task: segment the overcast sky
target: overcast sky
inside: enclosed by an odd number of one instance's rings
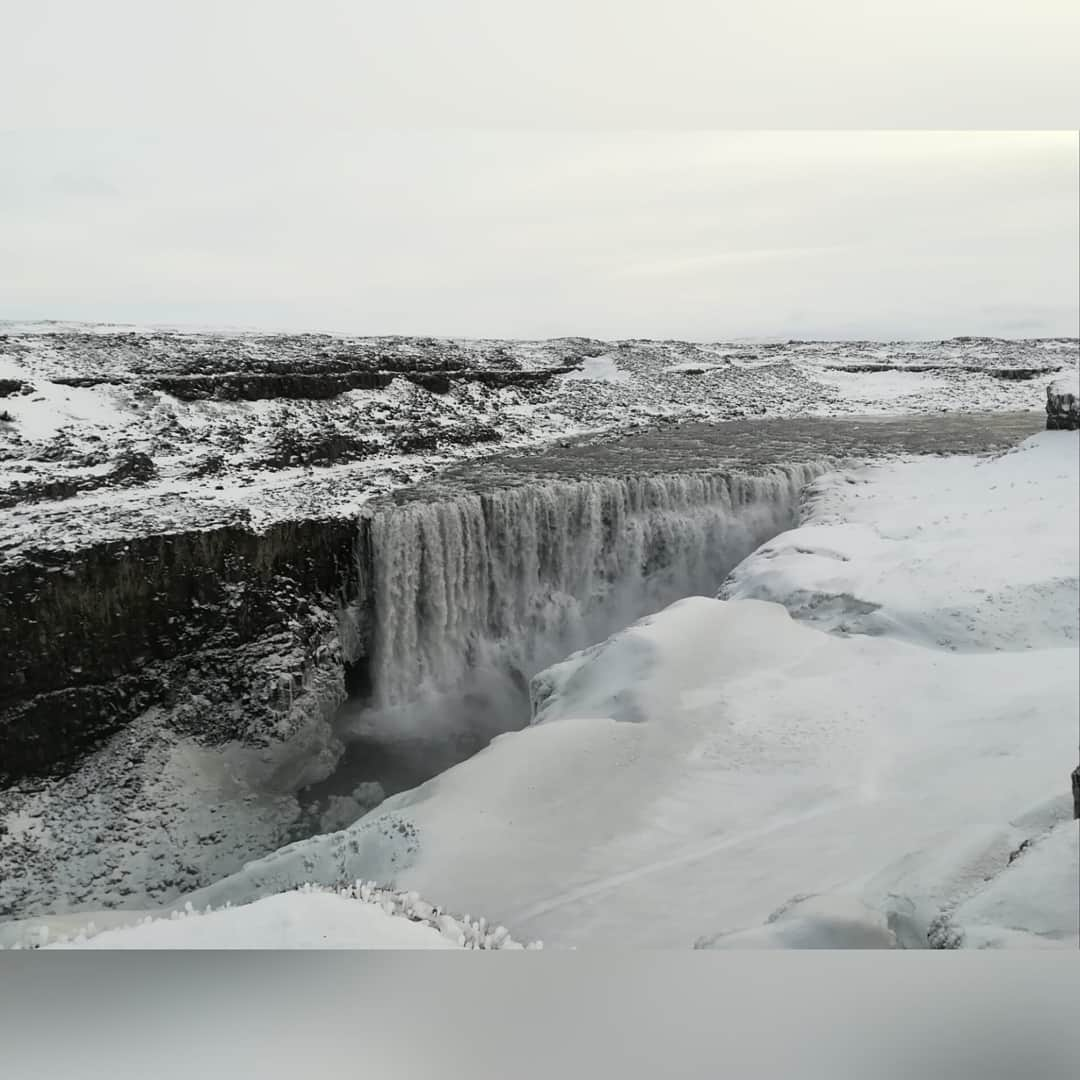
[[[654,47],[648,4],[591,4],[577,34],[560,35],[561,0],[541,19],[509,21],[484,0],[479,38],[438,5],[373,6],[335,2],[154,5],[107,0],[92,5],[43,0],[8,10],[9,49],[0,78],[0,318],[56,318],[438,335],[728,338],[747,336],[930,338],[969,333],[1014,336],[1078,334],[1078,136],[1074,133],[628,131],[627,116],[648,127],[653,114],[636,93],[657,95],[670,84],[710,101],[711,73],[735,70],[751,101],[757,80],[789,80],[790,114],[799,117],[800,73],[811,62],[834,79],[815,88],[857,103],[893,87],[887,64],[908,62],[918,40],[966,92],[965,57],[977,48],[995,62],[995,82],[1015,98],[1049,96],[1066,65],[1058,62],[1076,6],[1034,0],[1043,20],[1033,29],[1015,15],[1018,5],[983,1],[964,25],[965,53],[903,16],[873,24],[874,50],[845,45],[834,64],[814,51],[832,30],[797,5],[756,24],[696,0],[675,0],[698,21],[670,18],[679,49]],[[484,97],[502,129],[448,128],[468,114],[469,95]],[[572,128],[572,101],[591,107],[589,131],[536,123],[530,94],[548,104],[548,119]],[[920,68],[916,96],[945,96],[934,66]],[[615,59],[633,72],[624,89],[603,95]],[[1053,56],[1039,65],[1022,45],[1033,32]],[[747,59],[763,40],[770,46],[770,65]],[[480,76],[477,49],[497,66]],[[504,99],[522,122],[507,130]],[[934,0],[940,30],[940,11],[967,0]],[[846,4],[849,29],[861,6]],[[557,66],[553,49],[573,45]]]

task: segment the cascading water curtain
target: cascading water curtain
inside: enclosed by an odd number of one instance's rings
[[[759,544],[797,523],[800,491],[828,466],[820,464],[775,467],[755,476],[714,470],[672,475],[617,477],[527,485],[480,495],[468,493],[444,502],[387,509],[372,517],[370,535],[375,614],[373,688],[377,706],[392,707],[433,695],[461,690],[475,670],[511,670],[527,679],[539,669],[684,596],[699,593],[714,594],[726,574]]]

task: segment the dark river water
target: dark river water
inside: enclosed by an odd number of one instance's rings
[[[532,452],[503,454],[449,468],[430,481],[423,482],[388,497],[395,504],[443,499],[456,490],[484,491],[551,479],[578,479],[604,476],[639,475],[725,467],[744,470],[824,458],[868,459],[897,454],[973,454],[1006,449],[1046,427],[1043,412],[1020,412],[923,414],[904,416],[743,420],[721,423],[671,423],[651,430],[614,437],[603,435],[566,440]]]

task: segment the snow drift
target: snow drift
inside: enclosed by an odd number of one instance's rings
[[[28,930],[17,925],[0,928],[0,940],[18,947],[43,948],[145,949],[194,948],[233,949],[265,948],[432,949],[506,950],[543,948],[539,941],[524,946],[513,939],[505,927],[489,924],[485,918],[456,917],[421,899],[416,893],[397,893],[359,882],[352,886],[334,889],[308,885],[241,906],[198,911],[189,903],[165,916],[127,912],[108,912],[53,920]]]
[[[964,651],[1025,649],[1076,645],[1080,590],[1080,554],[1077,541],[1080,502],[1076,438],[1055,432],[1030,438],[1012,452],[993,458],[953,457],[871,465],[852,473],[823,477],[808,488],[803,526],[769,540],[733,571],[720,594],[727,599],[760,599],[781,602],[800,620],[834,632],[885,635],[929,646]]]

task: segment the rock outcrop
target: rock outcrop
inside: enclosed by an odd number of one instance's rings
[[[338,619],[342,596],[357,597],[362,592],[357,549],[363,537],[355,519],[282,523],[258,533],[240,524],[211,530],[151,536],[126,542],[99,543],[78,551],[41,551],[36,559],[0,567],[0,781],[61,770],[153,704],[170,710],[170,725],[216,742],[239,738],[249,743],[288,735],[290,705],[320,671],[343,687],[345,657],[330,646],[341,637]]]
[[[248,401],[282,399],[327,400],[352,390],[369,390],[386,388],[399,377],[433,393],[448,393],[455,383],[478,383],[486,386],[502,388],[515,386],[530,387],[541,385],[560,375],[574,370],[580,365],[572,363],[537,371],[496,371],[467,368],[449,368],[432,371],[418,370],[358,370],[339,372],[303,373],[254,372],[166,376],[146,381],[147,385],[183,401],[217,400],[222,401]]]
[[[1055,380],[1047,386],[1047,430],[1075,430],[1080,428],[1080,378],[1075,373]]]

